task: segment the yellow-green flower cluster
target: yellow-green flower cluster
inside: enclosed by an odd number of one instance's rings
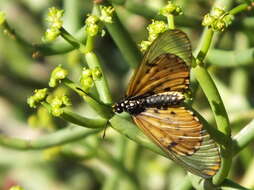
[[[101,70],[97,67],[96,67],[92,69],[83,68],[83,70],[81,76],[80,81],[82,88],[85,92],[87,92],[93,87],[94,81],[99,80],[100,80],[100,79],[102,75],[102,74]]]
[[[52,41],[56,39],[59,36],[60,32],[60,28],[62,27],[63,23],[62,19],[64,11],[62,10],[60,10],[54,7],[50,8],[49,7],[49,11],[46,20],[47,20],[49,24],[49,28],[46,30],[44,39],[47,41]]]
[[[30,96],[27,100],[28,105],[32,108],[36,108],[41,102],[45,100],[48,94],[48,89],[46,88],[42,89],[38,89],[34,90],[34,95]]]
[[[165,22],[161,21],[152,20],[152,22],[147,28],[147,29],[149,33],[148,39],[147,41],[143,41],[140,43],[141,51],[144,52],[158,36],[161,33],[167,30],[168,28],[167,29],[167,24]]]
[[[232,22],[234,18],[235,17],[224,10],[220,8],[214,8],[211,13],[206,14],[204,17],[202,24],[203,26],[207,26],[213,30],[214,31],[224,31]]]
[[[183,14],[182,9],[181,7],[175,4],[170,1],[168,1],[168,4],[161,9],[160,8],[159,14],[160,14],[167,17],[170,15],[175,15],[175,16]]]
[[[5,13],[0,11],[0,25],[4,24],[6,21]]]
[[[50,88],[51,87],[55,87],[60,83],[62,82],[60,81],[68,76],[68,72],[67,70],[62,68],[60,64],[59,66],[58,66],[52,71],[49,83]]]
[[[101,14],[100,16],[92,15],[88,15],[88,16],[85,23],[86,23],[86,31],[89,36],[94,36],[98,34],[98,32],[100,32],[102,28],[100,26],[100,22],[111,23],[112,23],[112,15],[114,11],[114,8],[110,6],[100,6]]]
[[[93,36],[97,35],[99,31],[99,22],[100,20],[98,16],[94,15],[88,15],[88,18],[86,20],[86,31],[88,35]]]
[[[101,12],[100,20],[107,23],[112,23],[112,17],[114,10],[114,8],[110,6],[100,6]]]
[[[63,113],[63,109],[61,109],[67,106],[71,106],[72,104],[70,100],[67,96],[63,95],[64,96],[55,96],[52,100],[51,99],[49,103],[50,103],[52,111],[51,109],[52,116],[53,115],[57,117],[61,116]]]

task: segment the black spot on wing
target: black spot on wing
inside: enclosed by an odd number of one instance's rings
[[[153,67],[156,66],[156,63],[147,63],[146,65],[149,67]]]
[[[171,111],[170,114],[175,115],[176,113],[177,112]]]
[[[171,149],[177,145],[178,145],[178,143],[173,141],[166,147],[169,149]]]

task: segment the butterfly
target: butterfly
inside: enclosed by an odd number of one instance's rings
[[[216,174],[220,167],[221,162],[219,148],[207,132],[198,118],[184,103],[185,98],[184,93],[189,91],[190,69],[190,65],[192,61],[192,53],[190,41],[185,33],[177,29],[172,30],[168,30],[160,34],[147,50],[139,67],[136,71],[130,82],[124,99],[118,102],[113,105],[113,111],[117,113],[128,112],[132,117],[137,126],[156,144],[165,152],[167,153],[168,157],[180,165],[193,174],[206,178],[210,178]]]

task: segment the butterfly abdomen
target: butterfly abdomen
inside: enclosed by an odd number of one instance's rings
[[[144,99],[144,105],[147,107],[155,107],[159,108],[168,107],[173,105],[177,105],[183,101],[184,100],[184,96],[181,94],[177,92],[168,92],[166,93],[162,93],[149,96],[145,98]]]

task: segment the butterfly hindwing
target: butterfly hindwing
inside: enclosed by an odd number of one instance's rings
[[[166,109],[148,108],[143,112],[133,117],[133,118],[136,123],[144,132],[150,138],[166,152],[167,152],[169,157],[184,167],[188,170],[195,174],[203,177],[208,178],[214,175],[218,170],[220,166],[220,158],[217,146],[198,119],[192,112],[184,107],[179,106],[175,106]]]
[[[189,81],[189,66],[191,63],[191,59],[192,55],[190,42],[186,34],[179,30],[168,30],[160,35],[151,45],[145,54],[143,59],[139,67],[135,73],[129,85],[126,95],[129,96],[135,96],[146,93],[148,93],[152,90],[146,86],[152,82],[153,82],[152,86],[154,90],[156,87],[159,92],[172,90],[171,87],[173,85],[177,86],[174,91],[182,91],[188,87]],[[171,75],[176,78],[168,79],[169,75]],[[161,79],[159,81],[155,79]]]

